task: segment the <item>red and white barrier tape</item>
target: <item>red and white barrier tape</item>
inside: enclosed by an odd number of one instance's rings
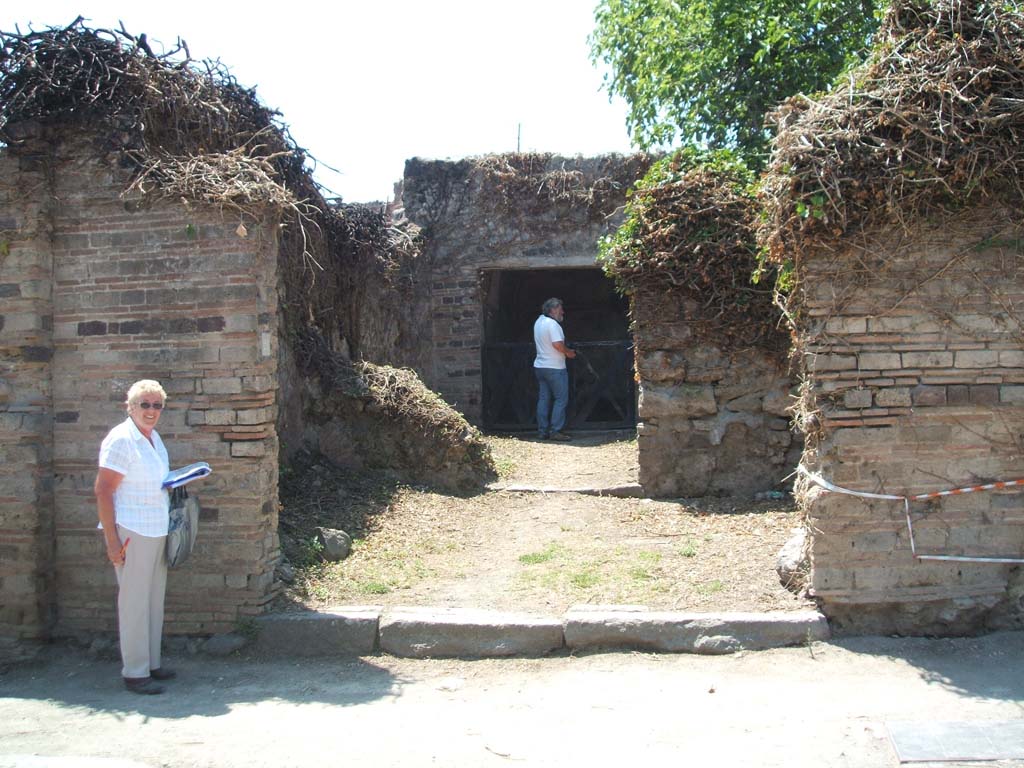
[[[917,554],[910,512],[910,502],[977,492],[1024,486],[1024,479],[996,482],[954,489],[907,496],[856,491],[837,486],[818,475],[807,470],[803,465],[799,465],[797,471],[827,491],[863,498],[899,501],[903,501],[912,555],[915,559],[924,560],[1010,564],[1024,564],[1024,558],[922,554]]]

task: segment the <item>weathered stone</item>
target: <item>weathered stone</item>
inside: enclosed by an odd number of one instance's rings
[[[808,533],[807,528],[802,526],[793,529],[791,536],[779,551],[776,560],[776,570],[779,576],[780,582],[784,587],[797,594],[801,594],[805,587],[810,568]]]
[[[908,407],[912,405],[911,393],[908,388],[893,387],[895,388],[886,388],[879,390],[875,396],[876,404],[880,407]]]
[[[686,652],[716,654],[800,644],[829,638],[828,624],[822,615],[812,611],[792,612],[705,614],[608,608],[604,610],[595,610],[588,606],[575,606],[566,614],[565,645],[572,650],[609,649],[623,648],[670,652]]]
[[[643,380],[660,382],[685,379],[686,367],[682,356],[676,352],[658,350],[653,352],[639,356],[637,362],[639,372]]]
[[[672,416],[691,418],[716,414],[718,410],[715,400],[713,388],[708,385],[685,384],[669,387],[642,385],[639,401],[639,414],[641,418]]]
[[[352,539],[345,531],[320,527],[317,531],[317,538],[322,547],[322,554],[325,559],[331,562],[338,562],[348,557],[351,552],[352,544]]]
[[[379,607],[354,606],[335,608],[323,611],[265,615],[256,619],[257,636],[256,649],[262,653],[287,656],[326,656],[367,654],[375,651],[381,611]]]
[[[862,370],[883,370],[896,369],[902,366],[901,358],[898,353],[880,352],[863,352],[858,355],[859,368]]]
[[[201,647],[202,651],[207,654],[213,656],[228,656],[242,649],[248,645],[249,640],[242,635],[235,633],[226,633],[212,636],[204,642]]]
[[[787,418],[791,415],[790,410],[797,402],[796,398],[791,394],[788,388],[784,389],[774,389],[766,393],[762,401],[762,408],[765,412],[773,415]]]
[[[465,609],[422,609],[408,608],[389,611],[380,621],[380,646],[382,651],[403,657],[496,657],[518,655],[543,655],[559,649],[563,644],[562,624],[560,620],[523,614]]]
[[[843,396],[843,403],[846,408],[853,409],[868,408],[872,406],[873,402],[873,391],[869,389],[856,389],[845,392]]]
[[[911,390],[912,403],[916,406],[941,406],[947,404],[947,397],[946,388],[941,386],[919,385]]]

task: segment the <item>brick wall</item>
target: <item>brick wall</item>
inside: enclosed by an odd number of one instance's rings
[[[642,291],[631,298],[637,368],[640,384],[638,439],[640,481],[646,492],[660,496],[699,496],[717,494],[745,496],[778,488],[799,462],[803,441],[791,432],[788,408],[795,402],[790,393],[794,385],[784,358],[755,349],[732,351],[694,339],[691,322],[701,320],[699,309],[688,302]]]
[[[4,373],[4,387],[14,390],[5,404],[7,418],[17,408],[36,408],[39,428],[32,428],[24,415],[7,422],[0,439],[4,445],[40,443],[39,454],[52,450],[52,466],[38,465],[39,487],[53,486],[52,499],[40,494],[29,508],[38,520],[52,519],[52,529],[39,528],[38,540],[48,541],[52,556],[45,569],[56,578],[46,598],[52,621],[4,626],[6,634],[66,633],[114,628],[114,575],[105,560],[92,493],[98,446],[107,430],[124,418],[123,400],[127,387],[138,378],[158,378],[168,392],[168,405],[159,427],[174,466],[206,459],[215,475],[195,486],[204,507],[195,558],[170,577],[167,607],[169,632],[215,632],[230,629],[241,616],[258,612],[271,594],[277,519],[276,355],[277,351],[276,217],[271,211],[259,221],[246,220],[247,238],[237,235],[238,215],[223,216],[208,207],[161,204],[149,207],[121,197],[125,173],[100,157],[88,139],[33,141],[45,169],[41,195],[52,202],[48,219],[53,253],[48,272],[36,263],[37,286],[16,275],[25,308],[42,301],[25,297],[26,290],[47,298],[35,330],[28,309],[8,332],[22,344],[34,343],[49,363],[24,368],[25,384],[10,383],[20,372]],[[11,218],[32,183],[24,171],[3,177],[1,221]],[[15,495],[21,475],[3,475],[0,496]],[[40,225],[28,215],[11,227],[24,237]],[[3,163],[24,162],[25,147],[5,153]],[[25,584],[8,591],[5,572],[5,596],[23,594]]]
[[[48,163],[39,152],[27,151],[16,156],[0,151],[0,597],[0,638],[37,638],[45,636],[52,623],[54,581],[53,438],[53,399],[51,381],[53,315],[51,285],[53,257],[50,241],[50,207]]]
[[[800,276],[805,310],[800,330],[807,382],[803,419],[810,432],[808,463],[836,484],[857,490],[906,495],[1024,476],[1024,346],[1018,309],[1024,296],[1024,269],[1020,256],[1020,232],[1012,212],[982,209],[907,236],[877,236],[846,252],[814,255],[803,263]],[[812,588],[836,626],[847,631],[953,633],[1020,624],[1023,588],[1018,566],[915,560],[911,555],[903,507],[900,502],[859,500],[806,487],[803,499],[812,532]],[[952,497],[911,506],[919,553],[1024,557],[1024,501],[1017,490]]]

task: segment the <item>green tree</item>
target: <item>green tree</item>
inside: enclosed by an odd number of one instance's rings
[[[686,145],[738,149],[754,167],[762,166],[768,134],[764,126],[765,114],[788,96],[822,90],[865,51],[878,24],[876,0],[602,0],[595,12],[596,27],[589,40],[592,60],[609,65],[604,85],[610,93],[623,96],[630,108],[627,124],[635,144],[642,148],[672,145],[678,138]]]

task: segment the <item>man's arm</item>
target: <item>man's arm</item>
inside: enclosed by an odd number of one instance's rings
[[[576,352],[573,350],[567,347],[563,341],[555,341],[551,343],[553,347],[567,358],[572,359],[576,357]]]

